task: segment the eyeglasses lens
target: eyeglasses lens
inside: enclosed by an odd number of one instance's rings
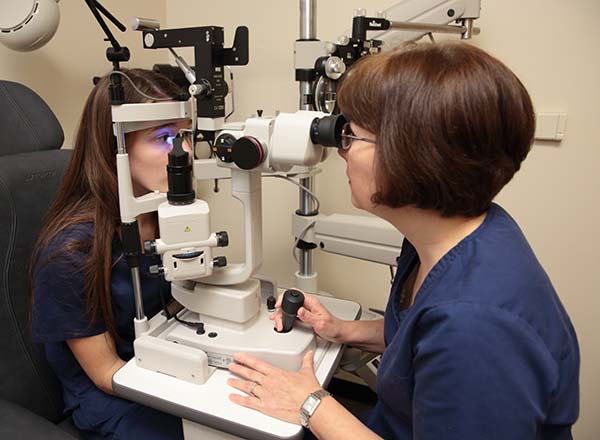
[[[353,138],[351,137],[354,136],[354,135],[351,128],[349,123],[345,123],[342,129],[341,143],[342,149],[346,150],[349,149],[352,143]]]

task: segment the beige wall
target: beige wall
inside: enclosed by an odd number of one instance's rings
[[[105,51],[109,44],[103,41],[104,34],[83,0],[64,0],[59,3],[61,15],[61,22],[53,39],[44,47],[34,52],[27,53],[13,52],[0,44],[0,78],[22,83],[34,90],[46,101],[56,114],[65,132],[65,147],[71,147],[79,117],[85,100],[92,87],[92,78],[107,73],[113,66],[106,60]],[[165,0],[126,1],[105,0],[100,2],[129,28],[130,18],[137,15],[157,17],[164,22],[166,11]],[[131,61],[123,66],[149,68],[155,63],[167,61],[167,53],[142,49],[141,34],[128,30],[123,34],[110,23],[111,30],[121,45],[129,47],[131,54]]]
[[[536,144],[520,173],[498,198],[520,223],[561,297],[577,329],[582,353],[581,392],[581,417],[575,429],[577,439],[595,439],[600,431],[600,421],[593,412],[600,399],[600,355],[597,351],[600,331],[600,271],[594,265],[599,263],[600,187],[600,125],[597,121],[600,107],[600,61],[598,57],[600,38],[600,3],[596,0],[575,0],[570,2],[535,0],[482,0],[481,33],[475,44],[497,56],[517,73],[530,91],[538,112],[566,111],[569,118],[565,138],[561,144]],[[237,109],[233,119],[243,119],[260,107],[269,115],[276,110],[293,111],[297,109],[297,86],[294,80],[292,44],[298,36],[298,0],[221,1],[212,3],[209,12],[204,3],[181,0],[170,0],[167,4],[167,22],[170,27],[214,24],[226,27],[226,42],[231,42],[235,25],[246,25],[250,27],[251,61],[247,67],[235,68]],[[296,267],[291,256],[290,215],[297,207],[297,190],[281,182],[264,180],[264,228],[265,262],[263,272],[275,277],[284,285],[291,285]],[[387,268],[342,257],[320,254],[316,258],[320,276],[320,287],[338,296],[355,300],[367,307],[384,307],[388,296],[389,276]],[[371,13],[390,6],[394,0],[329,0],[318,2],[318,38],[333,39],[350,26],[353,8],[366,6]],[[351,207],[342,161],[335,156],[325,164],[317,186],[324,213],[358,213]],[[231,228],[233,237],[231,256],[240,255],[241,224],[238,205],[226,198],[224,183],[220,197],[204,194],[211,202],[214,226]]]

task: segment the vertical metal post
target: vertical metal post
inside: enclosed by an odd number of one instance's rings
[[[143,300],[139,267],[130,267],[131,272],[134,295],[136,315],[136,321],[146,321],[143,305]],[[124,129],[122,122],[114,122],[114,129],[117,142],[117,146],[118,154],[127,154],[126,149]],[[137,337],[137,330],[136,335]]]
[[[141,320],[145,319],[145,314],[143,306],[143,300],[141,283],[139,267],[132,267],[131,271],[133,286],[135,303],[136,317],[137,320]]]
[[[300,20],[299,24],[300,36],[300,40],[316,40],[316,0],[300,0]],[[299,87],[300,97],[299,110],[313,110],[314,97],[312,96],[313,90],[313,86],[312,81],[300,81]],[[313,274],[312,253],[312,249],[300,249],[299,272],[300,276],[309,276]],[[299,197],[299,202],[300,208],[298,213],[301,215],[311,215],[315,213],[314,202],[307,192],[300,190]],[[299,183],[304,186],[314,193],[315,189],[315,177],[301,178]]]
[[[300,18],[299,27],[300,33],[299,40],[316,40],[316,0],[300,0]],[[312,81],[300,81],[299,84],[300,99],[299,110],[313,110]]]
[[[316,0],[300,0],[300,39],[316,39]]]
[[[118,154],[126,154],[125,139],[123,123],[121,122],[115,122],[114,125],[114,129],[117,142],[118,152]]]

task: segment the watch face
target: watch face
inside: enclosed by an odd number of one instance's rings
[[[320,401],[320,400],[311,395],[307,398],[305,402],[304,407],[309,414],[312,415],[312,413]]]

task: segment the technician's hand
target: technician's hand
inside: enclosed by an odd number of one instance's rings
[[[338,343],[345,343],[343,333],[345,321],[337,318],[330,313],[320,302],[317,298],[311,295],[304,293],[305,298],[303,307],[298,310],[297,315],[299,319],[312,327],[315,332],[321,337],[331,342]],[[275,327],[279,332],[283,329],[281,305],[283,297],[282,293],[278,298],[276,305],[277,311],[270,316],[270,319],[275,321]]]
[[[228,379],[229,385],[247,394],[246,396],[235,394],[230,394],[230,400],[237,404],[260,411],[265,414],[291,423],[300,424],[300,409],[305,399],[313,392],[321,388],[315,376],[313,364],[314,360],[314,353],[310,351],[304,356],[301,368],[298,372],[291,372],[279,369],[263,361],[249,355],[238,353],[234,355],[235,363],[229,364],[229,370],[244,379]]]

